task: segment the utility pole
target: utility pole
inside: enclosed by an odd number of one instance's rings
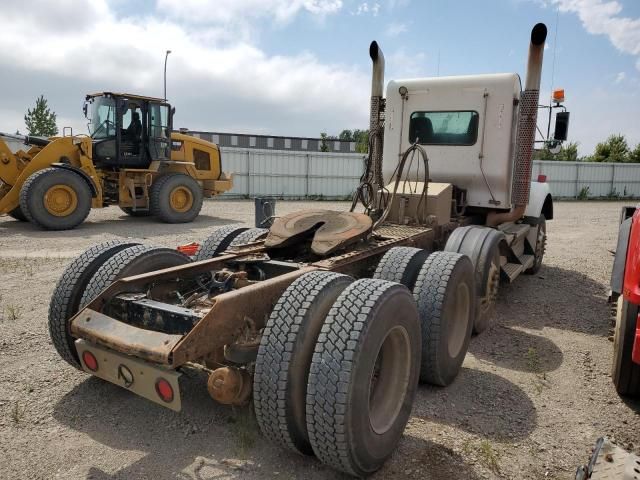
[[[165,102],[167,100],[166,85],[167,64],[168,55],[171,53],[171,50],[167,50],[166,52],[164,66],[164,98]]]

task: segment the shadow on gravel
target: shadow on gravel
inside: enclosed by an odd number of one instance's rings
[[[89,378],[76,386],[55,405],[53,415],[56,420],[70,428],[87,435],[94,441],[113,449],[144,452],[142,458],[127,465],[103,464],[100,457],[101,446],[86,445],[76,456],[75,466],[86,465],[87,477],[93,480],[105,480],[141,478],[192,480],[214,480],[240,478],[305,478],[305,480],[344,479],[353,478],[338,473],[322,465],[314,458],[294,454],[264,440],[260,435],[250,407],[234,410],[214,403],[207,394],[204,379],[197,376],[181,378],[183,409],[181,413],[171,411],[94,377]],[[445,446],[405,433],[394,455],[373,478],[420,478],[429,479],[462,478],[475,480],[479,478],[461,456]]]
[[[181,234],[199,231],[207,227],[213,228],[230,224],[241,223],[233,220],[201,214],[192,223],[170,224],[161,222],[151,217],[140,217],[134,218],[123,214],[120,218],[97,221],[86,221],[74,229],[67,231],[48,231],[42,230],[28,222],[10,221],[0,221],[0,234],[26,234],[33,238],[52,239],[59,239],[66,236],[103,233],[130,238],[138,236],[172,234]]]
[[[549,327],[567,330],[593,335],[608,336],[610,329],[610,307],[607,303],[608,288],[579,272],[551,266],[544,266],[537,275],[522,275],[512,284],[502,284],[500,288],[494,324],[509,326],[518,326],[530,329],[539,329]]]
[[[541,335],[533,334],[511,327],[497,325],[492,328],[473,338],[470,344],[469,352],[473,354],[478,360],[489,362],[494,365],[515,370],[534,373],[550,372],[560,367],[563,361],[563,354],[559,347],[551,340]]]
[[[537,415],[534,405],[526,393],[516,385],[500,376],[485,371],[463,368],[454,382],[446,388],[427,386],[419,386],[413,412],[414,416],[427,421],[447,425],[499,441],[509,441],[527,438],[537,426]]]

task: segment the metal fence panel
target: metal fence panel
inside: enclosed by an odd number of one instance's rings
[[[234,173],[234,188],[223,195],[234,197],[274,196],[286,198],[298,198],[321,197],[329,199],[339,199],[350,197],[357,186],[364,167],[364,155],[358,153],[320,152],[308,152],[284,150],[273,150],[221,147],[223,171]],[[536,160],[533,166],[533,179],[542,174],[546,176],[554,198],[640,198],[640,164],[543,161]]]

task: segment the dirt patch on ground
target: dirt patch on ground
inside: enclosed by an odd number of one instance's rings
[[[556,218],[548,224],[549,240],[545,265],[538,275],[521,277],[514,285],[502,287],[493,326],[473,340],[461,374],[448,389],[420,386],[411,421],[397,451],[375,478],[471,479],[488,478],[571,478],[577,465],[585,461],[597,437],[606,434],[637,451],[640,446],[640,403],[621,400],[615,392],[609,374],[612,352],[610,310],[606,298],[621,202],[556,203]],[[70,260],[88,246],[110,238],[144,238],[149,243],[170,247],[204,239],[214,227],[230,223],[252,223],[254,205],[248,201],[206,202],[203,214],[191,225],[164,225],[149,219],[130,219],[115,208],[92,212],[86,224],[70,232],[44,232],[6,217],[0,218],[0,446],[0,478],[129,479],[336,478],[336,474],[313,459],[293,455],[263,441],[248,409],[233,409],[217,405],[208,397],[203,377],[183,377],[183,412],[175,413],[71,368],[58,357],[49,339],[46,322],[49,299],[57,279]],[[346,209],[347,203],[278,202],[278,213],[312,207]]]

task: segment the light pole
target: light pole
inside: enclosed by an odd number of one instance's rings
[[[168,56],[171,52],[171,50],[167,50],[166,52],[164,66],[164,98],[165,102],[167,100],[166,87],[166,82],[167,62]]]

